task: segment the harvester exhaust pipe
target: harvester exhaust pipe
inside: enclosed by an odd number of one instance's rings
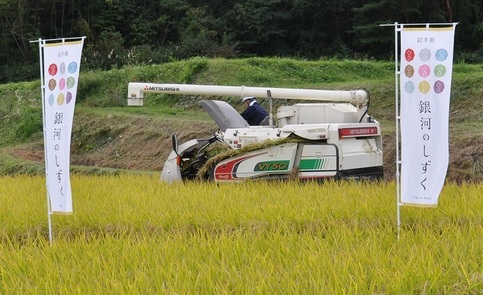
[[[269,127],[273,127],[273,117],[272,112],[273,114],[272,109],[272,100],[271,91],[269,90],[267,90],[267,96],[269,99],[269,111],[270,109],[269,116]]]

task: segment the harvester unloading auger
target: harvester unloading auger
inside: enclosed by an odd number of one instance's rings
[[[188,95],[237,97],[250,96],[270,99],[270,115],[261,126],[250,126],[233,107],[226,102],[218,100],[203,100],[199,103],[218,125],[219,129],[213,136],[203,139],[193,139],[179,145],[176,137],[173,133],[173,149],[165,163],[161,175],[162,180],[168,182],[196,179],[210,179],[221,182],[226,181],[230,182],[251,179],[286,179],[290,178],[309,179],[338,178],[383,178],[383,156],[380,124],[367,114],[369,103],[369,93],[365,90],[354,90],[350,91],[259,87],[144,83],[129,83],[128,92],[128,106],[142,106],[144,93],[158,93]],[[319,101],[314,103],[298,103],[293,105],[278,107],[276,119],[272,115],[272,99]]]

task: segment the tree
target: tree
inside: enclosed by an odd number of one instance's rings
[[[0,57],[2,61],[0,68],[0,82],[11,81],[20,81],[29,78],[33,73],[35,65],[35,47],[30,44],[30,41],[37,39],[36,30],[32,23],[35,23],[36,9],[31,8],[26,0],[5,0],[0,3],[0,13],[1,17],[0,26],[0,32],[1,36],[0,40]],[[38,66],[36,73],[38,76]]]
[[[381,28],[380,24],[390,24],[396,22],[399,18],[408,17],[408,12],[404,11],[399,15],[398,10],[397,0],[385,0],[383,1],[372,1],[369,3],[364,4],[360,7],[353,8],[354,16],[353,39],[355,51],[362,55],[367,55],[367,57],[379,57],[388,58],[392,52],[394,35],[393,31]]]
[[[238,0],[234,5],[223,17],[230,21],[227,24],[227,33],[233,36],[237,43],[240,50],[248,54],[271,55],[278,53],[283,53],[284,49],[287,45],[285,39],[287,31],[290,26],[289,22],[290,18],[289,9],[290,5],[288,0]]]
[[[301,0],[294,0],[290,14],[293,18],[288,35],[290,39],[292,54],[312,58],[318,58],[326,56],[343,55],[347,55],[350,49],[351,39],[350,34],[348,31],[352,26],[352,13],[351,8],[354,1],[341,0],[343,1],[323,1]]]
[[[455,58],[471,62],[480,62],[483,58],[483,6],[480,0],[229,0],[41,0],[0,0],[0,82],[34,79],[38,77],[38,47],[29,42],[41,38],[53,38],[79,36],[87,36],[84,54],[87,67],[104,69],[145,62],[162,62],[173,58],[186,58],[199,55],[228,57],[241,56],[293,56],[311,59],[326,57],[338,57],[387,59],[392,53],[395,32],[380,27],[380,24],[395,23],[458,22],[455,38]]]

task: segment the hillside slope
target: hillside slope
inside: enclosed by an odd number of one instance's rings
[[[128,81],[192,83],[197,84],[207,84],[313,88],[324,89],[343,89],[366,88],[371,92],[370,114],[383,123],[384,164],[386,179],[390,180],[395,178],[395,157],[394,76],[391,63],[360,61],[325,61],[311,62],[282,59],[213,60],[193,59],[163,65],[124,69],[100,73],[86,73],[82,75],[75,115],[71,151],[73,170],[100,173],[117,173],[118,169],[133,171],[160,171],[167,156],[171,150],[170,134],[177,132],[181,143],[189,139],[208,137],[216,130],[216,126],[198,105],[198,101],[207,97],[156,95],[151,95],[145,99],[147,105],[138,109],[125,107]],[[483,181],[483,116],[481,112],[483,91],[478,83],[483,79],[482,66],[455,65],[450,124],[450,165],[447,179],[455,181]],[[5,112],[0,114],[4,119],[0,125],[0,148],[0,173],[43,173],[43,148],[41,130],[41,120],[39,125],[40,96],[38,83],[0,84],[0,96]],[[228,98],[228,102],[240,109],[238,98]],[[27,115],[34,116],[26,123]]]

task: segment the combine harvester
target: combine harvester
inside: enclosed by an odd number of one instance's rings
[[[179,145],[175,133],[172,137],[173,149],[165,163],[161,175],[162,180],[168,182],[198,179],[209,179],[219,182],[232,182],[250,179],[315,179],[336,178],[379,179],[383,177],[383,155],[380,123],[367,114],[369,103],[369,93],[364,90],[345,91],[260,87],[138,83],[128,83],[128,106],[142,106],[144,93],[158,93],[183,95],[240,97],[249,96],[260,98],[268,98],[270,103],[270,115],[261,126],[250,126],[232,106],[226,102],[218,100],[203,100],[199,103],[218,125],[219,130],[209,138],[190,140]],[[278,108],[276,120],[272,117],[272,99],[280,99],[310,101],[319,101],[312,103],[299,103]]]

